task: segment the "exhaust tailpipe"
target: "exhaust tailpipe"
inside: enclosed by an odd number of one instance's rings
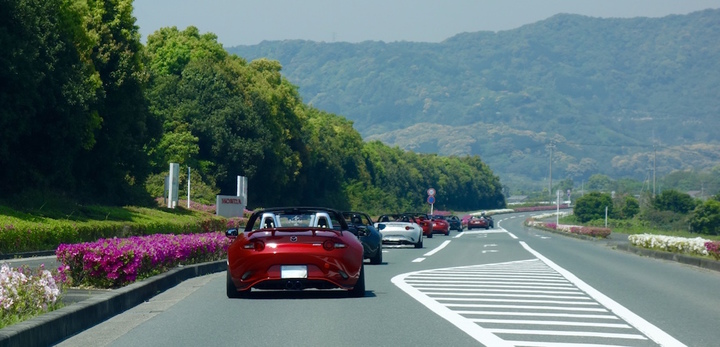
[[[289,290],[303,290],[303,285],[301,281],[287,281],[286,284],[286,289]]]

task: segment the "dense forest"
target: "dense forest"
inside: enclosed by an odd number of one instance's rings
[[[82,203],[129,204],[152,204],[162,193],[170,161],[192,169],[192,200],[213,203],[216,194],[234,194],[236,175],[248,176],[249,208],[285,205],[324,205],[341,209],[358,209],[374,213],[425,208],[426,189],[433,186],[438,193],[435,209],[468,210],[505,206],[499,177],[476,155],[450,155],[422,154],[363,139],[351,120],[303,102],[297,87],[281,74],[283,68],[279,61],[259,58],[250,61],[226,51],[213,33],[201,33],[198,28],[162,28],[148,37],[146,45],[141,42],[133,13],[132,0],[0,0],[0,117],[0,196],[6,203],[26,194],[59,194]]]
[[[660,177],[676,171],[709,171],[720,162],[720,138],[714,129],[720,128],[720,10],[706,10],[689,14],[654,18],[606,19],[564,14],[508,31],[462,33],[438,43],[368,41],[354,44],[341,42],[267,41],[257,45],[228,47],[228,51],[250,59],[265,57],[279,61],[288,80],[299,86],[300,96],[314,107],[344,115],[353,122],[364,138],[420,152],[444,155],[478,155],[497,173],[513,192],[547,186],[551,155],[554,180],[569,179],[579,183],[597,174],[643,181],[648,179],[651,170]]]

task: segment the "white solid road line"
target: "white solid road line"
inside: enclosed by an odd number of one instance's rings
[[[580,279],[570,272],[561,267],[531,248],[524,242],[519,242],[523,247],[547,265],[562,275],[580,289],[582,290],[595,300],[643,333],[654,341],[662,344],[662,346],[687,346],[668,334],[613,300]]]

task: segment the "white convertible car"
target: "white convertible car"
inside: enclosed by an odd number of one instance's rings
[[[379,217],[377,222],[373,224],[380,232],[382,236],[382,244],[409,244],[414,245],[415,248],[423,248],[423,231],[421,226],[412,215],[406,214],[387,214]]]

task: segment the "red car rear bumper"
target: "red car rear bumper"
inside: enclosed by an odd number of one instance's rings
[[[238,290],[247,290],[254,287],[264,289],[288,289],[317,288],[321,289],[336,288],[349,289],[353,288],[359,279],[363,258],[363,249],[337,249],[327,252],[322,246],[306,245],[297,245],[307,249],[300,251],[295,247],[291,250],[274,249],[268,248],[258,252],[253,249],[244,249],[241,245],[231,246],[228,252],[228,270],[232,281]],[[307,267],[306,276],[300,277],[284,277],[282,271],[283,267],[300,265]]]

